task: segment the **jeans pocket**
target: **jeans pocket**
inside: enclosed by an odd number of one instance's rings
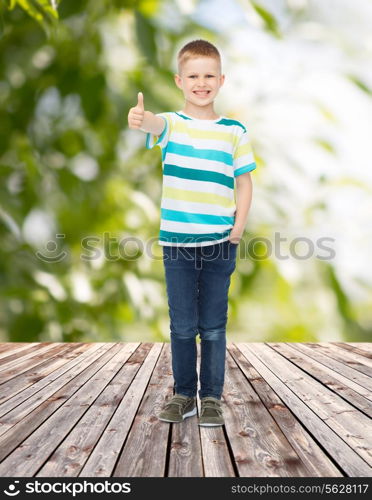
[[[227,240],[229,244],[233,247],[237,247],[238,246],[240,242],[236,243],[232,242],[231,240]]]

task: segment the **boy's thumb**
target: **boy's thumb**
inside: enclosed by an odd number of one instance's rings
[[[143,110],[144,106],[144,101],[142,92],[138,92],[138,100],[137,107],[141,107]]]

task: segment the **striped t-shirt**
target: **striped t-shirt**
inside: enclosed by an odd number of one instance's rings
[[[162,162],[163,178],[159,245],[198,247],[222,242],[228,239],[235,220],[236,203],[234,185],[234,178],[256,168],[248,133],[244,125],[238,121],[221,116],[214,120],[197,119],[186,114],[182,111],[158,113],[165,121],[165,128],[159,137],[150,133],[146,133],[146,148],[160,147],[162,151]]]

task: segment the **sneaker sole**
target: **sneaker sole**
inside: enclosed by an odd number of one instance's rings
[[[203,426],[210,427],[221,426],[225,424],[222,423],[198,423],[199,426]]]
[[[183,416],[183,420],[188,417],[190,417],[196,415],[197,411],[196,406],[194,409],[189,412],[184,414]],[[159,417],[157,418],[160,420],[166,422],[174,423],[178,423],[181,421],[175,421]]]

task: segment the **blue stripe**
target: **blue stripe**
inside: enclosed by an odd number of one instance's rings
[[[167,152],[176,154],[188,157],[195,158],[205,159],[222,162],[228,165],[233,165],[233,158],[231,154],[225,152],[212,149],[198,149],[192,146],[177,143],[170,141],[168,143]]]
[[[168,124],[167,119],[163,116],[160,117],[165,121],[165,126],[163,131],[159,137],[158,138],[158,139],[152,147],[154,147],[160,143],[164,137],[166,133],[168,128]],[[150,142],[150,138],[152,134],[148,133],[147,132],[146,139],[146,147],[147,149],[151,149]]]
[[[243,166],[239,168],[234,171],[234,176],[236,177],[244,173],[254,170],[256,167],[256,166],[255,162],[252,163],[248,165],[244,166]]]
[[[226,186],[233,190],[234,188],[234,177],[228,176],[224,174],[217,172],[210,171],[197,169],[193,169],[170,164],[164,164],[163,171],[164,175],[173,176],[179,178],[194,180],[205,182],[212,182]]]
[[[195,234],[196,233],[179,233],[160,230],[160,235],[159,240],[161,241],[173,243],[198,243],[202,242],[207,241],[219,240],[229,235],[232,228],[231,228],[221,233]]]
[[[209,224],[207,225],[218,224],[225,225],[229,224],[234,225],[235,217],[206,214],[184,212],[176,210],[167,209],[161,208],[161,218],[165,220],[170,220],[180,222],[192,223],[201,224]]]

